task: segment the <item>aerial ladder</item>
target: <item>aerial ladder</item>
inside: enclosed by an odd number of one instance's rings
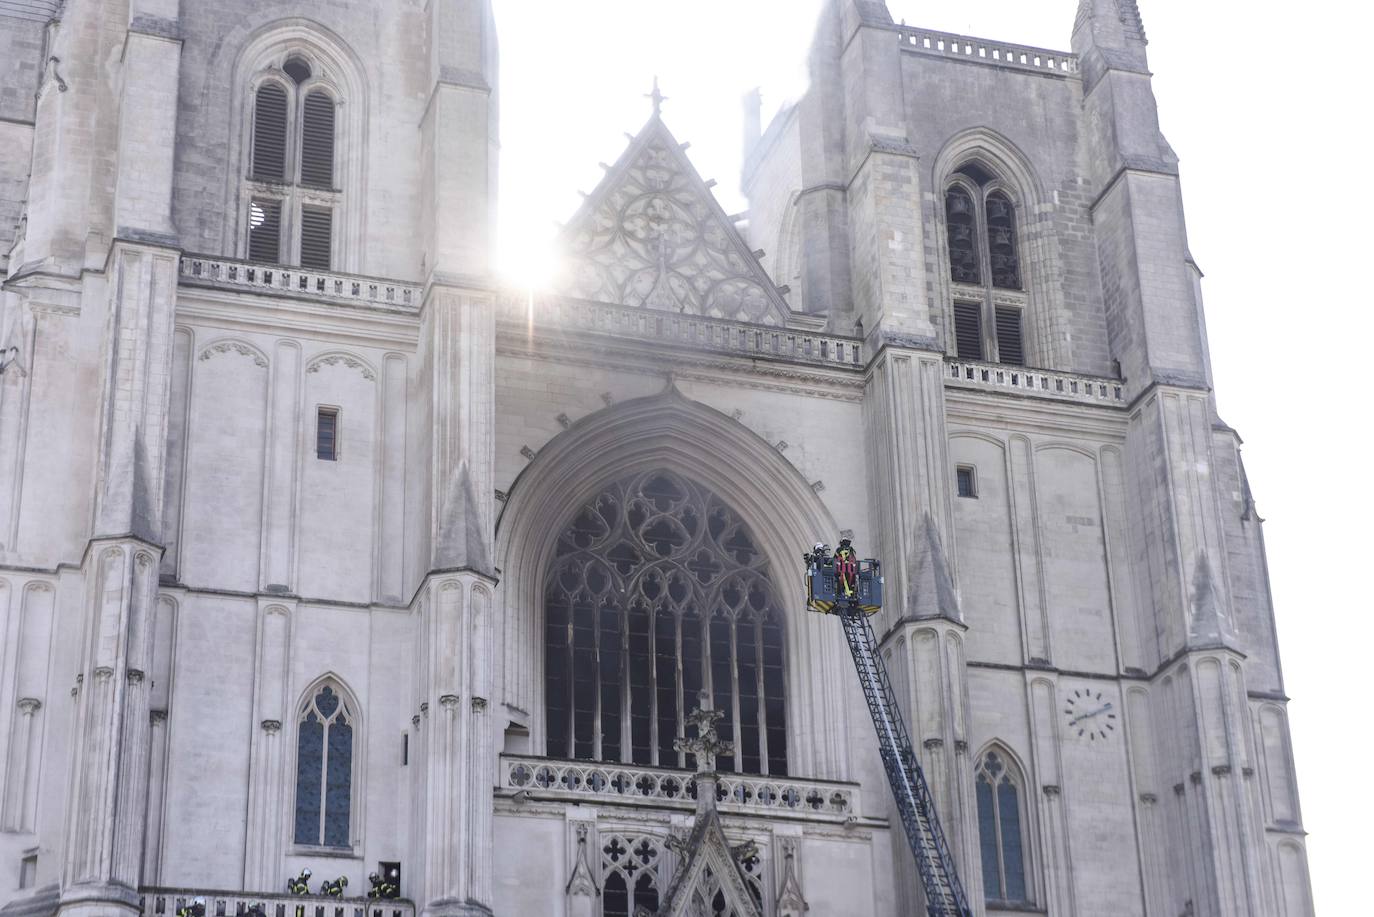
[[[924,776],[906,728],[869,619],[881,608],[883,580],[878,560],[858,558],[848,539],[843,539],[833,553],[821,543],[805,556],[808,610],[839,616],[877,735],[882,762],[923,884],[929,917],[971,917],[971,912]]]

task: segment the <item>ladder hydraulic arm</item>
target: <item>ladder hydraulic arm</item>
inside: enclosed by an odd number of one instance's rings
[[[858,559],[845,539],[832,557],[823,544],[806,557],[808,605],[812,610],[839,615],[877,736],[882,761],[923,885],[930,917],[971,917],[971,912],[924,776],[906,728],[868,616],[881,608],[882,582],[878,561]]]

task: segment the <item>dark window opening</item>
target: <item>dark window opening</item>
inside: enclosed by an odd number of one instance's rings
[[[971,303],[955,303],[954,308],[956,349],[959,359],[983,360],[983,344],[981,318],[981,305]]]
[[[976,217],[973,199],[962,187],[954,186],[946,194],[946,215],[951,277],[956,283],[979,284],[981,275],[979,268],[978,243],[976,235]]]
[[[337,460],[338,418],[338,409],[322,407],[318,409],[317,418],[316,453],[319,460],[333,461]]]
[[[311,77],[312,71],[310,65],[303,59],[299,57],[291,57],[283,66],[283,70],[295,83],[299,85],[303,83]]]
[[[281,201],[255,198],[249,204],[249,260],[273,263],[281,261]]]
[[[18,889],[24,889],[29,888],[34,886],[36,881],[38,860],[38,855],[34,853],[23,856],[21,860]]]
[[[965,498],[977,498],[975,469],[971,466],[956,466],[957,496]]]
[[[964,175],[973,181],[981,187],[987,184],[993,180],[995,176],[989,171],[976,161],[969,161],[960,166],[957,172]]]
[[[305,185],[320,188],[332,188],[333,176],[335,133],[335,106],[333,101],[325,92],[313,91],[306,95],[302,115],[301,156],[301,182]]]
[[[332,228],[332,210],[328,207],[307,206],[301,207],[301,237],[300,266],[315,270],[329,270],[331,266]]]
[[[270,181],[284,181],[286,176],[287,92],[277,83],[266,83],[259,88],[256,95],[253,136],[252,175],[254,179]]]
[[[1015,233],[1014,208],[1009,198],[1002,191],[994,191],[986,198],[987,232],[992,283],[994,287],[1009,289],[1021,289],[1021,283]]]
[[[995,311],[996,328],[999,362],[1007,364],[1024,365],[1024,354],[1022,338],[1022,317],[1020,308],[1008,307],[997,307]]]

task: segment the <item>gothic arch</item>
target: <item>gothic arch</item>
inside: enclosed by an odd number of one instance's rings
[[[1005,770],[1005,775],[1016,787],[1020,795],[1018,812],[1024,892],[1024,900],[1008,899],[988,899],[993,900],[1007,900],[1012,903],[1029,904],[1043,901],[1044,894],[1038,865],[1040,861],[1036,811],[1037,794],[1033,791],[1031,783],[1031,770],[1009,746],[1000,740],[994,739],[985,744],[973,759],[975,791],[979,774],[985,773],[985,762],[990,754],[997,756]],[[974,794],[975,831],[981,831],[982,827],[977,792]],[[980,861],[979,875],[985,880],[979,894],[987,893],[989,879]],[[980,852],[985,856],[982,834],[975,836]]]
[[[364,837],[365,801],[364,797],[366,753],[365,717],[359,699],[343,678],[333,671],[327,671],[314,679],[298,695],[290,710],[291,721],[281,727],[285,737],[286,754],[285,778],[289,806],[285,809],[282,827],[289,849],[299,847],[295,831],[297,805],[298,761],[298,724],[310,708],[317,693],[328,687],[337,692],[339,702],[349,711],[352,734],[349,804],[348,847],[360,850],[360,843],[354,843]]]
[[[949,276],[949,256],[944,194],[946,188],[961,181],[955,173],[964,164],[975,160],[995,177],[982,191],[1000,190],[1009,197],[1016,212],[1016,241],[1021,263],[1021,283],[1026,297],[1024,334],[1027,366],[1062,367],[1069,366],[1068,344],[1059,345],[1062,304],[1053,279],[1060,274],[1052,218],[1041,214],[1041,207],[1050,200],[1033,164],[1014,142],[988,127],[976,127],[959,132],[948,139],[933,161],[930,186],[936,202],[933,211],[937,252],[934,278],[946,328],[954,328],[952,282]],[[946,334],[948,348],[952,351],[953,331]]]
[[[543,612],[544,577],[554,553],[556,537],[575,512],[609,483],[635,473],[661,469],[674,472],[710,490],[746,521],[768,562],[775,593],[784,606],[789,767],[794,774],[841,779],[851,772],[848,736],[851,687],[840,633],[827,620],[805,612],[798,581],[786,574],[798,568],[800,555],[818,539],[833,538],[838,526],[802,475],[765,441],[730,417],[683,396],[672,386],[661,395],[629,401],[597,412],[551,440],[516,480],[496,526],[496,564],[502,572],[502,619],[505,629],[504,694],[507,705],[527,717],[533,748],[542,748],[545,738],[543,700]]]
[[[334,184],[343,191],[337,223],[339,262],[331,267],[335,271],[361,273],[366,223],[366,175],[369,104],[369,86],[363,61],[339,35],[317,21],[295,16],[267,23],[245,35],[228,37],[223,46],[241,48],[229,69],[230,103],[230,129],[226,162],[223,212],[225,220],[224,249],[239,257],[246,257],[246,233],[242,230],[248,217],[248,201],[238,192],[251,151],[253,101],[259,86],[266,81],[282,81],[280,67],[293,52],[306,54],[320,67],[302,88],[323,90],[336,104],[336,138],[338,166]]]

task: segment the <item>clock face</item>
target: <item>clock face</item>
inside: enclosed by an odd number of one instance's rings
[[[1103,692],[1086,689],[1076,689],[1065,697],[1064,713],[1070,731],[1080,738],[1086,738],[1091,741],[1106,740],[1115,732],[1117,723],[1116,709],[1111,701],[1103,699]]]

